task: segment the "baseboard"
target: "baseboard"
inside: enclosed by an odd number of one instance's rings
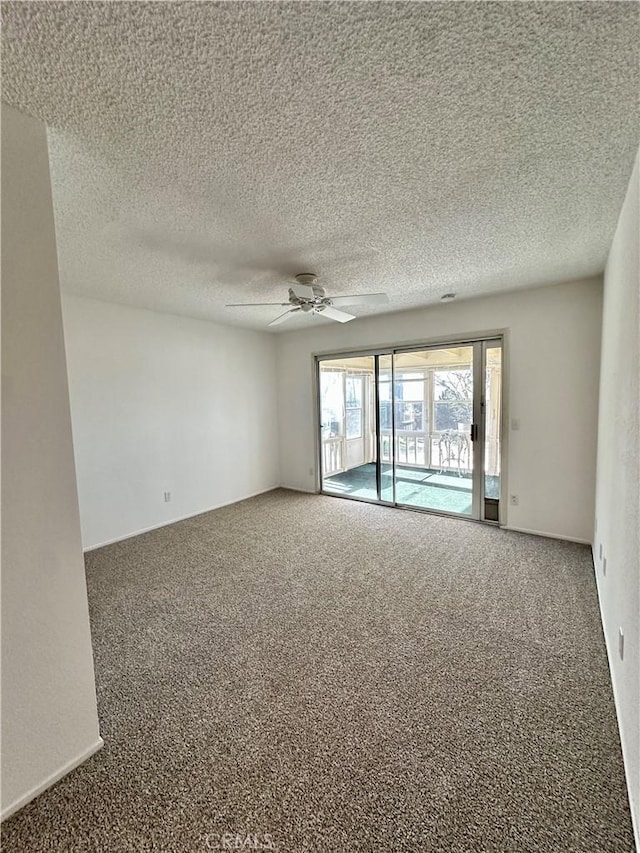
[[[592,542],[586,539],[550,533],[548,532],[506,525],[501,527],[501,529],[516,532],[564,541],[568,541],[591,546]]]
[[[280,488],[306,494],[319,494],[315,489],[306,489],[298,487],[283,484],[278,487]]]
[[[249,494],[237,499],[220,503],[201,510],[158,523],[130,533],[92,545],[83,548],[83,553],[87,553],[91,551],[133,538],[148,532],[162,528],[227,506],[270,492],[281,487],[276,484]]]
[[[631,770],[628,766],[626,757],[625,742],[620,724],[619,702],[615,679],[613,674],[614,670],[612,664],[613,657],[606,631],[600,591],[598,571],[598,562],[592,546],[592,555],[602,631],[605,645],[616,714],[623,759],[623,763],[628,793],[630,790]],[[633,829],[636,849],[640,853],[640,815],[634,810],[634,806],[629,795],[629,802]]]
[[[73,770],[102,748],[103,744],[103,739],[99,736],[96,742],[74,759],[64,765],[41,783],[16,800],[0,813],[0,821],[3,821],[9,817]]]

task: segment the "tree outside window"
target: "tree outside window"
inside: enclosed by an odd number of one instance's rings
[[[434,403],[434,429],[438,432],[449,430],[460,430],[459,424],[470,425],[473,419],[473,378],[471,369],[461,369],[459,370],[438,370],[433,372]]]

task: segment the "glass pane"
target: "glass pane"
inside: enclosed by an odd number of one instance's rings
[[[391,406],[391,401],[380,401],[380,428],[384,431],[390,431],[392,427]]]
[[[486,498],[500,499],[500,444],[501,398],[502,349],[499,345],[495,347],[487,347],[486,352],[485,389],[485,438],[484,461],[484,490]]]
[[[377,499],[375,418],[373,404],[374,356],[359,356],[341,359],[329,359],[320,362],[320,400],[322,460],[322,490],[341,495]]]
[[[407,401],[424,401],[424,379],[420,378],[417,382],[416,380],[408,381],[404,380],[396,381],[396,398]]]
[[[473,346],[454,346],[396,354],[394,392],[396,422],[395,500],[400,504],[466,515],[472,515],[472,470],[473,456],[470,434],[473,411]]]
[[[362,408],[363,376],[347,376],[346,381],[346,408]]]
[[[346,416],[346,435],[347,439],[354,439],[362,437],[362,410],[358,409],[347,409]]]
[[[332,370],[325,370],[321,368],[320,375],[321,419],[322,438],[336,438],[342,435],[343,431],[344,412],[343,389],[343,376],[340,372]]]
[[[473,384],[472,369],[467,370],[446,370],[448,371],[437,370],[433,372],[434,384],[434,400],[466,400],[471,401],[473,396]]]
[[[391,386],[392,378],[392,355],[379,355],[378,371],[379,381],[378,387],[379,396],[380,444],[380,457],[381,490],[380,497],[382,501],[393,502],[393,451],[392,418]]]
[[[396,402],[396,427],[397,431],[424,431],[424,403],[413,403],[412,402]]]
[[[440,431],[451,430],[469,433],[473,417],[473,406],[472,402],[441,401],[434,402],[434,427],[436,431]]]

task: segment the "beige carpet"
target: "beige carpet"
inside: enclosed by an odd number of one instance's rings
[[[620,751],[589,550],[582,546],[500,531],[461,521],[281,490],[88,554],[87,567],[103,750],[4,824],[3,850],[18,851],[205,851],[213,849],[386,853],[390,851],[563,851],[624,853],[634,849]]]

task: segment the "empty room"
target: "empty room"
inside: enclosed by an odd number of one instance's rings
[[[2,1],[2,538],[1,827],[5,853],[204,853],[211,850],[270,850],[279,853],[631,853],[640,849],[640,175],[640,3],[618,2],[19,2]]]

